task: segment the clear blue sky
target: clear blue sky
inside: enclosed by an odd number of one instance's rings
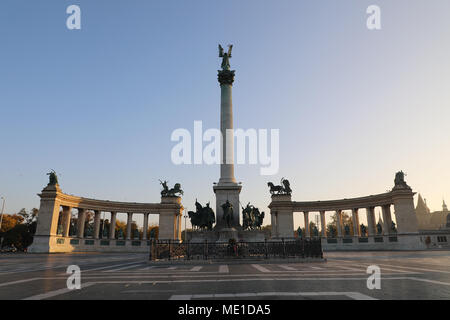
[[[146,1],[142,0],[88,1],[45,0],[41,1],[2,0],[0,4],[0,194],[7,197],[7,213],[39,206],[37,194],[47,183],[47,172],[54,168],[60,175],[60,184],[64,192],[86,197],[122,201],[159,202],[158,178],[181,183],[185,192],[183,203],[191,210],[196,197],[202,202],[215,201],[212,184],[219,176],[218,166],[175,166],[170,161],[171,133],[176,128],[193,129],[193,120],[202,120],[205,128],[219,127],[220,93],[216,72],[220,65],[216,44],[234,43],[232,66],[236,73],[233,95],[236,128],[280,128],[280,173],[273,177],[260,176],[258,166],[237,166],[236,178],[243,183],[241,203],[250,201],[266,210],[270,199],[266,184],[269,179],[277,183],[283,176],[290,179],[295,200],[318,200],[359,196],[383,192],[392,187],[395,172],[401,169],[407,173],[407,182],[427,199],[431,209],[440,210],[443,197],[450,203],[450,43],[450,2],[446,0],[422,1],[364,1],[265,1],[257,0],[235,1]],[[382,31],[369,31],[366,27],[366,7],[374,3],[381,7]],[[72,4],[80,5],[82,13],[82,30],[66,29],[66,7]]]

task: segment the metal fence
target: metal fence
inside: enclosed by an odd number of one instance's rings
[[[152,240],[150,247],[150,260],[196,260],[219,259],[235,259],[256,258],[260,259],[279,258],[323,258],[323,253],[320,239],[300,239],[302,240],[252,242],[218,243],[205,241],[200,243],[196,242],[194,243],[189,241],[180,243],[168,240],[167,241],[159,240]]]

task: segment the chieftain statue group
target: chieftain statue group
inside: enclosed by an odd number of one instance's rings
[[[196,205],[196,211],[188,211],[188,215],[192,225],[195,230],[206,231],[211,231],[216,221],[215,213],[211,207],[209,202],[204,206],[201,205],[196,198],[195,207]],[[261,230],[265,215],[264,211],[262,212],[256,207],[249,202],[246,207],[242,207],[242,230]],[[159,180],[162,187],[161,196],[166,197],[171,197],[183,195],[180,183],[176,183],[172,189],[168,188],[168,181]],[[268,182],[271,194],[285,194],[290,195],[292,191],[290,187],[290,183],[287,179],[281,178],[281,185],[275,185],[271,182]],[[232,227],[234,216],[234,209],[231,203],[228,200],[220,206],[223,211],[222,219],[225,221],[228,228]]]
[[[197,229],[203,230],[212,230],[213,226],[215,222],[215,216],[214,212],[210,206],[209,201],[204,208],[196,199],[195,207],[196,205],[196,212],[188,211],[188,215],[191,221],[192,226]]]

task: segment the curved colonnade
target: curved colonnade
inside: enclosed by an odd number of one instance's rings
[[[349,245],[355,249],[420,249],[424,246],[420,241],[419,237],[418,224],[413,201],[414,192],[409,188],[395,188],[389,192],[357,198],[320,201],[292,201],[290,195],[272,195],[272,201],[269,206],[271,213],[272,239],[285,239],[292,238],[294,229],[293,216],[294,212],[302,212],[305,226],[309,226],[309,213],[316,212],[320,213],[321,235],[324,248],[329,249],[349,249]],[[329,237],[326,232],[326,212],[332,211],[336,216],[336,223],[337,237]],[[352,210],[353,235],[343,233],[342,214],[343,210]],[[383,219],[383,233],[379,234],[376,230],[375,211],[376,207],[381,207]],[[361,234],[359,219],[359,209],[365,209],[367,217],[367,234]],[[392,230],[392,214],[396,215],[397,231]],[[305,237],[311,237],[309,228],[305,228]],[[390,212],[393,206],[394,211]]]
[[[36,234],[29,252],[60,252],[83,251],[122,251],[133,248],[133,251],[148,251],[147,232],[143,232],[142,239],[132,237],[131,227],[134,215],[143,214],[143,230],[147,231],[149,214],[159,214],[159,239],[181,240],[181,220],[183,208],[180,197],[162,197],[160,203],[117,202],[113,201],[84,198],[63,193],[58,185],[48,185],[39,195],[41,199]],[[118,213],[127,213],[127,219],[126,239],[118,239],[115,233],[116,219]],[[111,214],[108,237],[104,238],[100,235],[101,214],[106,212]],[[94,224],[92,236],[85,237],[85,229],[87,212],[94,212]],[[77,209],[78,216],[77,221],[76,235],[69,235],[72,213],[72,209]],[[62,233],[58,232],[58,224],[62,224]]]

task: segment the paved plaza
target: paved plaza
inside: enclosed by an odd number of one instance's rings
[[[147,254],[97,254],[0,254],[0,299],[162,299],[166,300],[227,299],[408,299],[450,299],[450,251],[418,251],[416,252],[328,252],[324,254],[327,262],[305,263],[268,263],[264,262],[195,264],[150,265],[147,260]],[[81,290],[68,290],[66,284],[68,276],[65,271],[69,265],[78,265],[81,270]],[[381,289],[368,290],[367,285],[367,268],[370,264],[381,267]]]

